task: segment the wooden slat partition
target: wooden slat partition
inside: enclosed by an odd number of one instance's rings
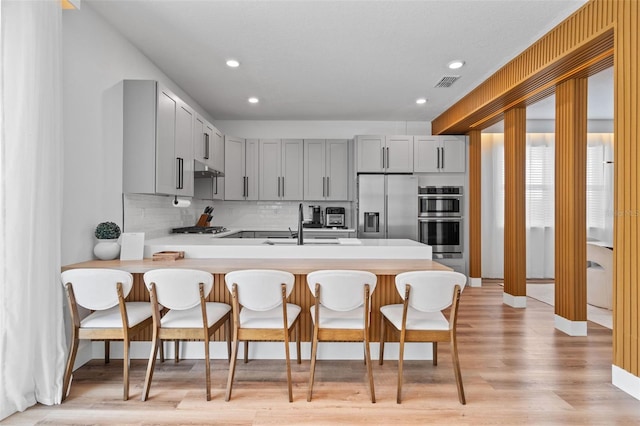
[[[526,202],[525,198],[526,158],[526,108],[515,108],[505,112],[504,133],[505,192],[504,237],[504,292],[517,297],[526,297],[526,219],[525,210]]]
[[[553,93],[556,84],[568,78],[589,76],[612,65],[614,24],[616,20],[616,8],[630,0],[592,0],[512,60],[432,122],[432,134],[463,134],[473,128],[485,128],[502,119],[502,113],[506,110],[515,107],[524,107]]]
[[[638,52],[640,48],[640,17],[639,2],[634,0],[590,0],[584,6],[531,46],[432,122],[433,134],[464,134],[475,128],[481,129],[500,119],[502,113],[509,108],[532,103],[553,92],[555,85],[571,78],[579,78],[591,75],[613,64],[614,68],[615,190],[614,213],[614,364],[637,377],[640,373],[640,324],[638,280],[640,276],[640,249],[638,245],[640,208],[640,178],[637,171],[640,165],[638,117],[640,117],[640,66]]]
[[[613,9],[616,19],[614,82],[614,96],[615,108],[614,131],[615,186],[614,219],[614,364],[635,375],[640,376],[640,314],[639,310],[640,294],[638,290],[640,273],[640,249],[639,245],[640,231],[638,224],[640,213],[640,177],[638,171],[640,167],[640,131],[638,124],[640,113],[640,62],[638,53],[640,48],[640,7],[637,1],[615,2]]]
[[[567,80],[556,87],[555,187],[555,313],[571,321],[586,321],[586,183],[587,97],[587,78]]]
[[[469,275],[473,278],[482,278],[482,247],[481,243],[482,239],[481,229],[482,225],[481,218],[481,184],[482,180],[481,167],[481,130],[472,130],[468,132],[469,140],[469,191],[467,198],[469,201],[469,217],[468,221],[469,225],[469,256],[470,266]]]

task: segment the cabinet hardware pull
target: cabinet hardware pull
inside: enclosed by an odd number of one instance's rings
[[[283,175],[282,180],[282,196],[284,199],[285,195],[285,178]]]
[[[381,148],[382,152],[382,167],[384,170],[385,166],[385,155],[384,148],[385,147]]]
[[[386,150],[386,167],[388,168],[390,167],[389,154],[389,147],[387,147]]]
[[[437,169],[440,169],[440,149],[441,148],[437,147]]]
[[[182,158],[180,158],[180,189],[184,189],[184,159]]]
[[[209,147],[209,134],[207,133],[204,134],[205,138],[204,137],[205,150],[204,159],[209,159],[210,148]]]
[[[327,184],[327,188],[326,195],[328,198],[330,195],[330,180],[329,182],[330,177],[326,177]]]
[[[178,157],[176,157],[176,189],[180,189],[180,158]]]
[[[218,195],[218,178],[216,175],[214,178],[214,194]]]
[[[441,150],[441,155],[442,159],[441,163],[442,165],[442,169],[446,168],[445,167],[445,156],[444,147],[442,147]]]
[[[325,179],[327,178],[323,177],[323,197],[325,197],[326,190],[325,187],[326,189]]]

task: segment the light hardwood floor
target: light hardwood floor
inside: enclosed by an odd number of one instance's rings
[[[366,369],[362,361],[318,361],[313,402],[305,401],[310,361],[292,365],[294,403],[288,403],[284,360],[253,360],[246,364],[239,362],[231,402],[223,401],[228,365],[226,361],[212,360],[212,401],[205,401],[204,361],[183,360],[177,366],[171,361],[157,364],[149,401],[139,401],[147,362],[134,359],[131,370],[131,400],[122,402],[121,360],[114,360],[108,365],[96,359],[75,372],[70,395],[64,404],[50,407],[39,405],[5,419],[1,424],[223,424],[227,425],[340,424],[457,424],[614,425],[640,423],[640,402],[611,385],[612,331],[589,321],[587,337],[570,337],[554,329],[553,307],[530,298],[525,309],[513,309],[502,304],[502,286],[488,283],[481,288],[466,288],[462,295],[459,314],[458,333],[460,360],[467,401],[467,406],[459,405],[448,345],[440,344],[439,365],[434,367],[430,362],[406,361],[402,405],[395,403],[397,361],[385,361],[383,366],[373,363],[377,402],[371,404],[367,389]]]

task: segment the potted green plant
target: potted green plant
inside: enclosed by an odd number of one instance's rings
[[[98,241],[94,248],[94,253],[96,257],[102,260],[112,260],[118,257],[120,250],[120,246],[118,242],[118,239],[121,234],[120,226],[113,222],[102,222],[96,226],[94,234]]]

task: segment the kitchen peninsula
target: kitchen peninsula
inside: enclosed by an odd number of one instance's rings
[[[411,240],[307,239],[303,245],[296,245],[294,239],[238,238],[218,238],[207,235],[173,235],[145,242],[145,259],[126,261],[90,261],[67,266],[63,269],[84,268],[114,268],[128,271],[134,275],[134,286],[127,300],[150,300],[143,282],[143,273],[149,270],[161,268],[189,268],[209,271],[214,275],[214,287],[207,300],[231,304],[231,297],[225,285],[224,276],[227,272],[242,269],[276,269],[288,271],[295,275],[295,285],[289,301],[302,307],[301,319],[302,342],[310,342],[312,326],[309,309],[313,304],[313,297],[307,286],[306,275],[314,270],[327,269],[356,269],[370,271],[378,276],[377,287],[372,296],[371,341],[379,340],[380,315],[379,306],[402,302],[395,288],[395,275],[405,271],[422,270],[451,270],[445,266],[431,260],[431,247]],[[185,251],[185,259],[155,261],[151,259],[153,253],[160,251],[177,251]],[[349,358],[354,355],[336,352],[328,356],[336,359]],[[151,340],[151,329],[140,335],[139,340]],[[224,340],[224,333],[221,329],[215,337],[216,342]],[[252,351],[252,357],[262,357],[262,352]],[[431,351],[423,351],[427,356]],[[263,357],[273,357],[272,353]]]

